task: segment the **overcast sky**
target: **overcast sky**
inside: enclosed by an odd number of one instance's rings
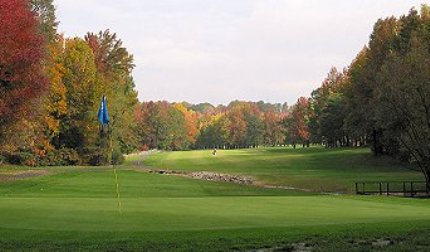
[[[299,96],[309,96],[310,92],[320,85],[331,66],[342,68],[348,65],[358,52],[367,42],[374,23],[379,18],[393,15],[398,16],[407,13],[412,6],[418,7],[429,1],[397,0],[244,0],[55,0],[58,18],[60,22],[59,30],[67,36],[83,36],[89,31],[95,32],[106,29],[116,32],[130,52],[134,55],[136,67],[133,73],[141,101],[157,100],[221,103],[225,104],[234,99],[258,101],[294,103]]]

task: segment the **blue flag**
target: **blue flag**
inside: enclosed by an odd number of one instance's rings
[[[103,96],[102,101],[100,105],[100,107],[98,111],[98,118],[99,122],[103,125],[108,124],[110,120],[109,117],[107,106],[107,101],[105,96]]]

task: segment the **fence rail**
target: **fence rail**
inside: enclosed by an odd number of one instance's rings
[[[424,181],[356,181],[355,184],[355,188],[356,194],[363,195],[375,194],[384,195],[397,194],[395,195],[402,194],[405,196],[414,196],[424,194],[429,195],[429,184]]]

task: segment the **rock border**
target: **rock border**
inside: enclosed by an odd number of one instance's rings
[[[155,170],[149,169],[149,173],[152,173],[164,175],[173,175],[187,177],[194,179],[210,181],[235,183],[242,185],[251,185],[255,183],[255,181],[252,177],[248,176],[234,175],[211,172],[204,171],[188,173],[186,172],[182,172],[171,170],[167,170],[157,169]]]

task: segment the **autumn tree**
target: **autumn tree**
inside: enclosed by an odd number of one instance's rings
[[[284,116],[278,113],[272,112],[274,111],[269,111],[264,114],[264,140],[265,144],[272,146],[276,146],[284,143],[285,141],[286,134],[286,130],[283,123],[281,122],[284,120]]]
[[[287,131],[287,142],[295,148],[297,144],[301,143],[304,147],[309,146],[310,134],[308,124],[309,126],[309,107],[310,109],[309,99],[304,97],[300,97],[295,105],[291,109],[291,111],[289,115],[284,121]]]
[[[49,92],[44,96],[42,98],[44,110],[44,123],[46,127],[46,135],[51,142],[51,144],[57,148],[60,148],[60,126],[61,122],[65,117],[67,113],[67,96],[66,98],[67,89],[63,81],[65,70],[63,58],[63,38],[59,36],[56,41],[51,42],[48,46],[49,60],[45,64],[45,71],[49,80]]]
[[[230,103],[228,107],[228,112],[227,110],[226,116],[228,120],[228,130],[229,138],[228,144],[229,148],[241,148],[245,147],[246,143],[245,139],[247,134],[247,126],[243,110],[245,103],[237,101],[233,101],[235,102]]]
[[[68,153],[72,155],[78,151],[82,164],[96,164],[94,157],[107,152],[100,148],[99,128],[96,120],[97,108],[102,95],[108,96],[108,104],[111,115],[110,132],[117,155],[134,150],[139,143],[135,133],[137,125],[134,114],[137,101],[137,93],[134,89],[135,85],[131,74],[134,66],[133,59],[116,35],[108,30],[96,34],[88,33],[84,40],[79,38],[67,39],[57,33],[57,24],[53,0],[13,0],[11,1],[0,1],[0,61],[0,139],[8,145],[9,151],[19,150],[17,153],[30,151],[34,158],[47,165],[62,163],[61,159]],[[48,153],[50,160],[44,160]]]
[[[195,144],[198,132],[197,117],[197,113],[191,110],[187,109],[184,105],[180,103],[176,103],[174,106],[176,110],[177,110],[182,113],[183,116],[185,121],[185,128],[187,133],[187,137],[186,141],[188,146],[191,146]]]
[[[142,103],[137,109],[137,126],[138,134],[140,138],[140,142],[144,149],[155,149],[155,148],[167,150],[182,150],[190,148],[194,143],[196,131],[190,110],[189,112],[182,104],[173,104],[163,101],[161,102],[152,102]]]
[[[8,134],[18,132],[13,126],[19,118],[32,118],[34,114],[32,101],[46,91],[47,87],[47,81],[44,75],[42,64],[44,53],[44,45],[43,38],[38,32],[38,24],[35,15],[29,8],[27,1],[21,0],[0,0],[0,88],[0,141],[4,143],[10,143]]]
[[[159,107],[156,102],[145,102],[136,108],[135,114],[137,122],[137,133],[139,136],[140,145],[146,149],[153,149],[158,148],[158,143],[160,142],[159,137],[160,139],[160,129],[164,126],[161,120],[160,115],[160,111]]]
[[[227,118],[225,114],[218,114],[210,116],[210,119],[200,130],[196,143],[197,148],[204,149],[217,147],[215,148],[224,148],[228,146],[229,131],[228,127],[229,123]]]

